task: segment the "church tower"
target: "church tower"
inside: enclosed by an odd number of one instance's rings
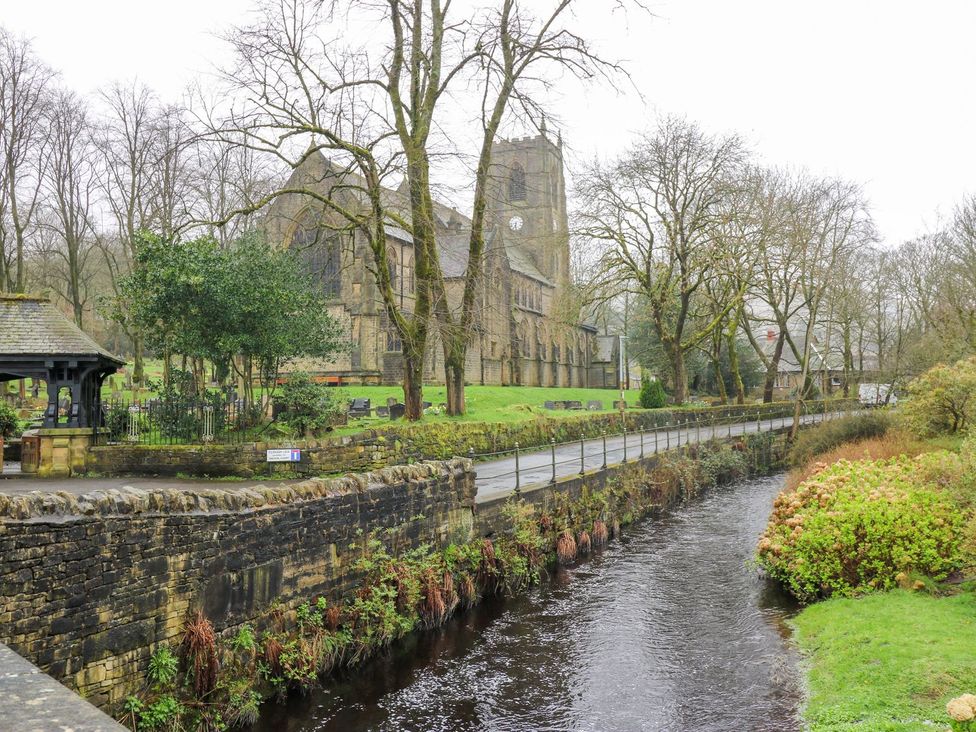
[[[489,203],[500,238],[508,247],[515,245],[530,258],[538,271],[560,289],[569,282],[569,238],[561,137],[555,142],[550,139],[543,119],[538,136],[499,141],[494,145]]]

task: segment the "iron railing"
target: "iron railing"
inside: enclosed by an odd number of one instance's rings
[[[101,403],[101,417],[95,429],[95,444],[133,444],[156,445],[197,444],[233,444],[260,439],[260,434],[266,425],[261,408],[257,405],[219,395],[211,395],[200,398],[154,398],[141,401],[113,400]]]
[[[582,433],[578,439],[557,442],[553,437],[548,446],[523,449],[516,442],[513,449],[478,453],[471,449],[466,456],[476,462],[491,462],[480,468],[475,464],[478,484],[506,482],[518,492],[530,485],[556,482],[560,478],[621,464],[675,449],[716,440],[781,431],[792,426],[793,416],[765,417],[757,411],[755,419],[744,420],[742,415],[679,418],[675,423],[636,431],[623,428],[617,433],[606,432],[595,438],[587,438]],[[815,424],[859,412],[859,408],[846,405],[845,409],[819,412],[804,410],[801,416],[801,424]]]

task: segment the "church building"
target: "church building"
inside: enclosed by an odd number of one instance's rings
[[[485,230],[486,246],[484,275],[466,363],[467,384],[600,387],[618,387],[619,337],[599,335],[594,326],[582,323],[570,291],[569,235],[561,138],[551,140],[543,124],[539,135],[496,142],[494,151]],[[401,345],[387,315],[372,272],[373,255],[363,234],[338,231],[338,222],[310,197],[296,193],[280,196],[270,208],[267,225],[269,240],[296,250],[330,303],[329,309],[348,335],[349,349],[336,363],[304,363],[299,366],[336,384],[399,384],[402,380]],[[436,237],[450,306],[460,303],[469,247],[471,219],[439,201],[435,206]],[[388,256],[394,291],[409,312],[417,289],[412,238],[406,230],[386,225]],[[342,184],[355,176],[335,168],[322,153],[311,155],[292,174],[286,188],[313,189],[325,196],[348,196],[355,184]],[[433,325],[425,359],[425,382],[444,382],[442,348]],[[387,208],[409,216],[409,201],[404,184],[398,190],[385,190]]]

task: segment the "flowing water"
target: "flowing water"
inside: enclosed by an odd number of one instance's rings
[[[796,664],[784,622],[795,606],[748,564],[783,477],[749,480],[717,490],[663,517],[625,529],[623,538],[577,566],[558,570],[541,586],[517,598],[489,602],[459,617],[437,632],[417,634],[396,650],[308,697],[293,699],[283,706],[267,705],[255,732],[454,731],[467,730],[530,731],[553,730],[634,731],[638,730],[786,732],[800,728],[796,716],[799,699]]]

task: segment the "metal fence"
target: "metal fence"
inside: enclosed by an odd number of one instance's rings
[[[692,444],[699,444],[713,440],[770,433],[788,428],[793,424],[793,416],[765,417],[757,411],[755,419],[747,419],[740,415],[678,418],[676,422],[639,431],[629,431],[625,428],[615,433],[604,432],[599,438],[588,438],[581,434],[579,439],[560,442],[552,439],[547,447],[534,447],[525,451],[515,442],[514,449],[479,453],[470,450],[467,457],[476,461],[491,461],[492,465],[477,469],[477,481],[481,484],[506,481],[517,491],[529,485],[555,482],[560,478],[621,464]],[[801,424],[817,424],[861,411],[851,407],[840,410],[817,412],[803,410]]]
[[[101,418],[95,430],[95,444],[134,444],[157,445],[194,444],[234,444],[257,439],[265,426],[261,407],[242,400],[213,395],[203,398],[156,398],[140,401],[113,400],[101,403]]]

